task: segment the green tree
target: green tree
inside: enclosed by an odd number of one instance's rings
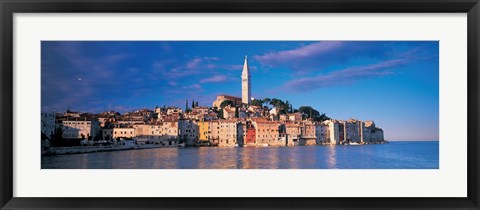
[[[328,120],[332,119],[325,115],[327,114],[323,113],[321,113],[319,117],[315,118],[315,121],[319,121],[319,122],[327,120]]]
[[[223,101],[220,105],[221,110],[222,109],[227,106],[229,105],[232,106],[234,105],[233,101],[229,100],[227,100]]]
[[[188,105],[188,100],[187,98],[185,108],[185,112],[188,112],[188,108],[189,110]]]
[[[218,118],[220,119],[224,119],[223,112],[223,107],[219,109],[218,114]]]
[[[284,109],[287,113],[290,112],[291,105],[288,100],[286,101],[285,102],[284,108],[286,109]]]
[[[262,101],[262,102],[265,106],[269,106],[268,105],[271,100],[270,98],[264,98]]]
[[[320,113],[316,110],[310,106],[301,106],[300,108],[299,106],[299,111],[303,113],[307,114],[307,118],[312,118],[319,117],[320,115]]]
[[[195,101],[193,99],[192,102],[191,107],[194,108],[195,106]]]
[[[238,118],[239,118],[239,112],[238,107],[235,107],[235,117]]]
[[[324,113],[319,114],[321,113],[320,112],[309,106],[301,106],[300,108],[299,106],[299,111],[304,113],[307,114],[308,118],[312,118],[315,121],[319,121],[319,122],[331,119]]]
[[[255,99],[251,101],[251,105],[255,106],[259,106],[262,107],[263,105],[263,104],[262,100],[256,99]]]
[[[198,101],[195,102],[195,107],[198,107]]]

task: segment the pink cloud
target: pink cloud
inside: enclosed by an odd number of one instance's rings
[[[202,61],[202,59],[198,58],[196,58],[192,60],[187,63],[186,66],[187,69],[194,69],[198,67]]]
[[[337,71],[332,72],[328,74],[315,77],[303,78],[290,81],[284,84],[282,88],[289,90],[289,91],[312,90],[326,87],[342,85],[347,85],[352,84],[361,80],[378,77],[389,75],[394,73],[392,69],[399,67],[407,63],[409,61],[405,59],[393,59],[374,64],[364,66],[352,67],[347,68]]]
[[[327,42],[318,42],[290,50],[269,52],[263,55],[255,55],[253,58],[258,61],[264,63],[271,64],[280,62],[282,63],[291,61],[295,61],[299,59],[303,59],[328,53],[333,50],[335,50],[343,46],[343,42],[331,41]]]

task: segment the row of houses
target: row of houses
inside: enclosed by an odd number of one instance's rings
[[[126,121],[121,117],[114,120],[107,116],[102,114],[98,117],[75,115],[69,113],[56,118],[48,114],[42,114],[42,132],[53,134],[55,127],[61,128],[63,139],[93,139],[111,140],[125,138],[134,138],[138,141],[174,146],[179,143],[184,143],[191,146],[196,145],[204,145],[225,147],[244,146],[286,146],[309,145],[331,145],[355,143],[365,144],[384,142],[383,130],[377,127],[373,121],[361,121],[353,119],[344,121],[340,120],[330,120],[319,123],[306,120],[296,120],[294,115],[292,119],[275,120],[265,117],[258,117],[222,119],[207,119],[186,118],[180,115],[181,108],[178,112],[165,110],[156,110],[152,113],[148,112],[150,116],[163,116],[159,120],[151,121],[132,118]],[[210,112],[205,109],[204,116]],[[57,123],[51,123],[53,118]]]

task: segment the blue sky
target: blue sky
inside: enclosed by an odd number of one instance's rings
[[[438,53],[439,47],[437,41],[319,41],[151,41],[42,41],[41,80],[42,112],[53,111],[62,112],[67,108],[83,112],[98,112],[109,110],[124,112],[146,107],[152,109],[156,106],[171,105],[185,107],[185,99],[198,101],[200,105],[210,106],[217,94],[241,95],[241,74],[244,56],[248,55],[252,78],[252,96],[256,98],[277,98],[291,102],[295,108],[304,105],[309,105],[335,119],[343,119],[354,118],[362,120],[374,120],[378,126],[384,129],[386,140],[438,140],[439,108],[439,62]]]

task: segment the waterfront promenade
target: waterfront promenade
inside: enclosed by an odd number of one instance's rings
[[[157,145],[153,144],[145,144],[143,145],[133,145],[111,146],[86,146],[64,147],[53,147],[46,149],[42,149],[42,156],[45,155],[56,155],[77,154],[86,153],[101,152],[116,151],[129,150],[150,149],[168,147],[168,146]]]

